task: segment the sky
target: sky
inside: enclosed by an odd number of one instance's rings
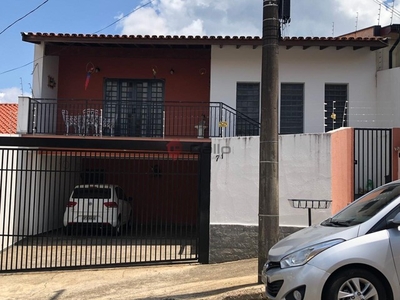
[[[263,0],[113,0],[70,0],[66,1],[54,0],[3,0],[0,4],[0,103],[16,103],[20,94],[31,95],[34,45],[23,41],[20,32],[104,34],[160,35],[243,36],[262,36],[262,14]],[[291,22],[282,28],[282,35],[289,37],[327,37],[336,36],[374,25],[400,24],[400,0],[385,0],[384,6],[380,0],[291,0]]]

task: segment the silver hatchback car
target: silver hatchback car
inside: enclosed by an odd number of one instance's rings
[[[280,241],[270,249],[267,261],[263,268],[262,279],[266,286],[266,294],[269,299],[290,300],[400,300],[400,180],[382,186],[368,193],[352,203],[335,215],[319,224],[301,230]]]

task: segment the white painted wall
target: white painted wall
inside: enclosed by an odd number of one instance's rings
[[[79,177],[81,166],[79,157],[62,157],[55,155],[41,154],[35,151],[31,151],[21,150],[17,148],[0,150],[0,167],[4,170],[0,172],[0,233],[3,237],[0,243],[0,250],[5,248],[17,242],[27,235],[34,235],[63,227],[63,216],[68,199],[73,187],[79,183]],[[65,172],[59,172],[61,167]],[[25,172],[20,172],[23,168]]]
[[[326,83],[349,84],[349,126],[356,127],[374,127],[375,124],[366,122],[372,118],[376,118],[376,69],[377,65],[376,54],[367,48],[363,48],[356,51],[349,47],[338,50],[332,47],[321,50],[315,46],[304,50],[299,47],[290,48],[280,47],[279,60],[279,83],[304,83],[305,102],[304,111],[304,127],[305,133],[317,133],[324,132],[324,87]],[[222,48],[213,45],[211,52],[211,85],[210,96],[212,102],[224,102],[234,108],[236,107],[236,82],[261,82],[261,58],[262,52],[261,47],[254,49],[250,46],[237,49],[233,46],[226,46]]]
[[[259,173],[259,137],[240,137],[236,138],[212,138],[211,184],[210,224],[258,225]],[[287,199],[292,198],[323,199],[330,199],[331,195],[330,140],[330,134],[303,134],[301,135],[287,135],[279,137],[279,189],[280,195],[279,204],[280,224],[288,226],[308,226],[307,210],[291,208]],[[330,209],[318,211],[312,210],[313,223],[319,222],[330,216]]]
[[[17,241],[14,237],[10,236],[14,233],[14,221],[13,223],[15,212],[15,190],[14,188],[17,184],[17,180],[16,173],[12,170],[15,170],[16,166],[16,160],[14,156],[10,154],[9,149],[0,150],[0,166],[3,171],[0,172],[0,235],[2,236],[0,244],[0,250],[3,250]]]
[[[32,89],[33,91],[32,98],[57,98],[58,84],[58,70],[59,60],[58,56],[45,56],[45,47],[43,43],[39,44],[36,44],[34,48],[34,69],[32,77],[33,85]],[[48,86],[48,76],[55,78],[56,85],[53,89]]]
[[[399,101],[400,91],[400,68],[387,69],[389,70],[379,71],[377,74],[378,89],[377,94],[378,103],[377,107],[378,115],[377,113],[376,126],[379,127],[387,127],[391,128],[400,126],[400,105]]]

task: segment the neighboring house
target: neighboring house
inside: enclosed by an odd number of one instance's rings
[[[70,253],[70,246],[79,249],[71,256],[56,255],[43,265],[35,255],[29,262],[2,267],[6,269],[32,269],[182,260],[196,260],[202,262],[228,260],[254,256],[258,216],[258,144],[260,95],[262,40],[257,37],[209,37],[97,35],[39,33],[22,33],[22,40],[35,45],[32,98],[21,97],[19,102],[18,139],[0,139],[0,144],[11,149],[1,150],[14,159],[12,165],[2,158],[3,171],[11,176],[2,176],[2,186],[22,186],[23,189],[1,189],[0,218],[14,221],[3,228],[2,248],[30,240],[36,244],[38,235],[57,248],[57,240],[66,238],[59,231],[62,226],[62,217],[71,190],[75,184],[104,182],[121,185],[134,200],[132,215],[133,225],[120,240],[108,239],[99,244],[91,235],[85,241],[67,239],[71,243],[61,247],[61,253]],[[400,86],[386,81],[397,69],[384,69],[386,57],[392,41],[381,36],[351,37],[334,38],[282,38],[279,49],[280,113],[279,129],[283,164],[280,174],[288,174],[296,168],[295,177],[304,179],[302,187],[310,192],[306,197],[329,197],[333,192],[330,168],[336,164],[330,153],[335,141],[346,141],[347,155],[351,150],[351,135],[343,134],[343,140],[328,137],[324,132],[343,127],[397,127],[400,112],[384,108],[381,103],[395,104],[395,93]],[[288,222],[290,212],[285,207],[284,226],[298,225],[298,219]],[[293,196],[290,182],[284,182],[282,193],[286,197]],[[90,260],[84,253],[91,247],[96,251]],[[323,179],[317,187],[311,185],[321,174]],[[346,158],[346,171],[353,161],[348,154]],[[348,199],[353,187],[347,184],[346,189]]]
[[[16,134],[17,132],[17,120],[18,108],[18,104],[4,103],[0,103],[0,134]]]

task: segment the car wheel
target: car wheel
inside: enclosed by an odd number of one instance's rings
[[[116,227],[113,227],[112,230],[112,234],[116,236],[120,235],[121,233],[121,216],[118,217],[118,218]]]
[[[71,226],[65,226],[64,229],[64,234],[67,235],[71,235],[72,234],[72,230]]]
[[[324,295],[323,299],[332,300],[362,299],[365,300],[388,300],[384,285],[374,274],[366,270],[360,269],[350,269],[341,272],[333,276],[327,283],[324,290]]]

